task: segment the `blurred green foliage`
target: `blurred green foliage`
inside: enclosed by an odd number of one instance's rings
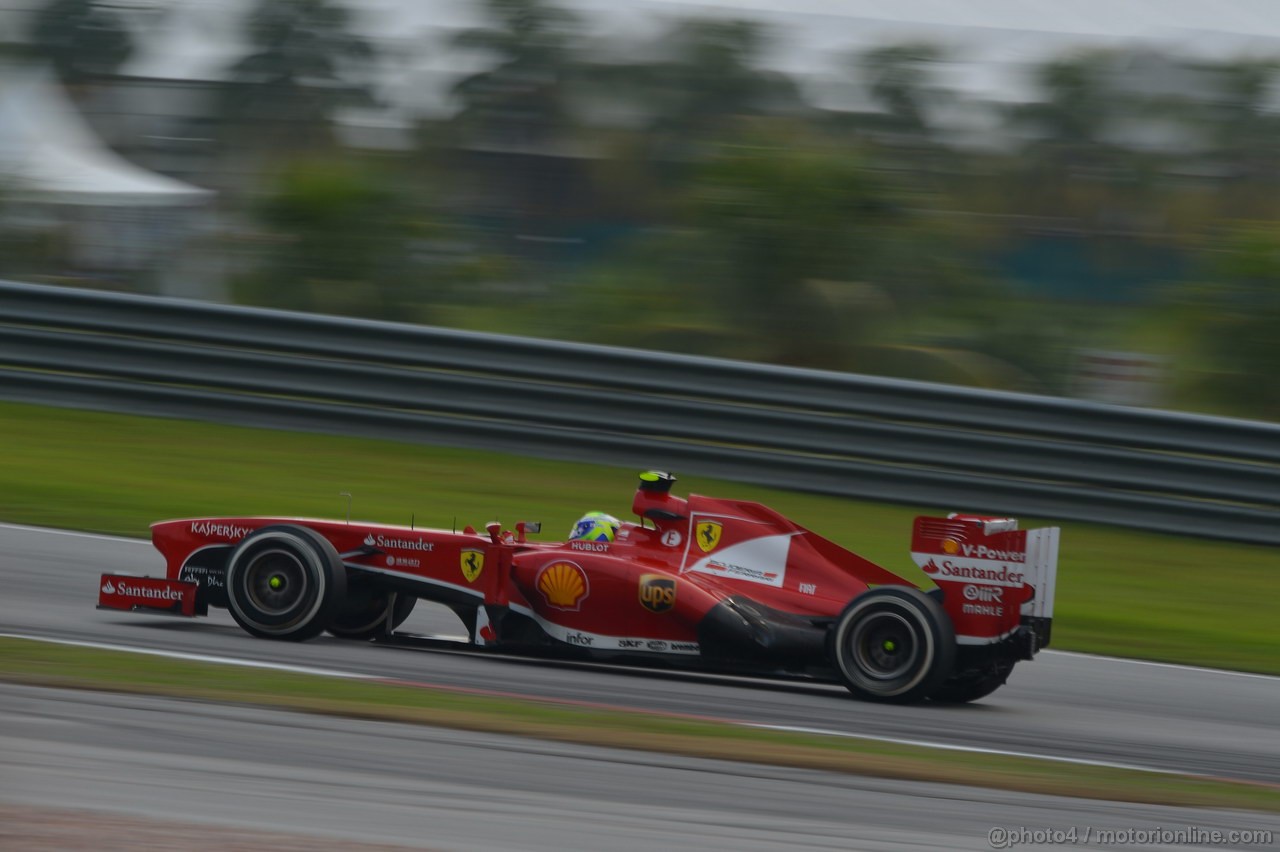
[[[1072,393],[1081,349],[1153,355],[1164,364],[1164,405],[1262,418],[1280,417],[1273,376],[1280,368],[1275,235],[1280,227],[1280,63],[1262,58],[1205,61],[1138,47],[1093,49],[1055,57],[1026,71],[1030,102],[1014,106],[969,101],[947,86],[948,62],[963,58],[958,48],[916,41],[886,45],[832,61],[863,106],[835,107],[771,64],[782,33],[759,21],[675,19],[649,43],[614,33],[603,43],[588,21],[546,0],[489,0],[476,7],[481,24],[409,51],[472,63],[444,88],[453,112],[419,121],[408,147],[358,151],[340,141],[350,109],[377,107],[376,69],[406,62],[405,49],[360,37],[352,12],[339,0],[257,0],[245,22],[245,54],[230,63],[212,121],[218,141],[207,185],[219,186],[235,298],[260,304],[614,343],[1055,394]],[[110,78],[129,48],[117,9],[91,0],[53,0],[36,17],[32,46],[77,80]]]
[[[298,160],[283,169],[254,211],[260,224],[252,251],[262,259],[234,282],[236,299],[265,306],[370,318],[430,322],[435,319],[433,306],[456,299],[458,290],[474,280],[492,277],[499,264],[471,251],[459,252],[452,246],[461,236],[421,197],[380,166],[353,158],[328,157]]]

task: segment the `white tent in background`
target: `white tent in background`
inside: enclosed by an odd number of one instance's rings
[[[83,119],[49,72],[0,67],[0,187],[9,197],[54,204],[120,207],[165,207],[199,204],[211,198],[213,192],[133,165],[107,148]]]

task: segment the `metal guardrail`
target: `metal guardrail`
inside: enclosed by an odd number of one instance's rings
[[[1280,425],[715,359],[192,302],[0,282],[0,395],[8,399],[499,450],[549,457],[655,467],[851,497],[1099,522],[1271,544],[1280,543]]]

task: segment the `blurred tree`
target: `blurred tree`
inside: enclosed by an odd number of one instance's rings
[[[875,48],[858,55],[854,60],[857,66],[867,78],[868,89],[873,99],[885,112],[885,128],[911,138],[928,139],[931,135],[930,110],[950,99],[948,92],[937,85],[931,66],[941,61],[947,53],[940,46],[924,42],[910,42]]]
[[[762,61],[771,39],[771,31],[759,21],[692,19],[677,23],[659,40],[659,59],[653,62],[621,67],[621,90],[638,100],[652,118],[649,129],[655,143],[655,154],[661,158],[685,159],[696,156],[698,143],[708,143],[734,135],[738,119],[769,115],[802,115],[809,109],[794,81],[789,76],[762,68]]]
[[[1209,79],[1210,88],[1202,104],[1202,119],[1210,141],[1212,156],[1232,176],[1246,180],[1260,180],[1273,186],[1280,175],[1280,113],[1276,109],[1276,99],[1280,91],[1280,60],[1243,60],[1199,67]]]
[[[542,150],[551,143],[562,142],[575,124],[567,95],[567,84],[576,67],[575,38],[580,20],[571,13],[542,0],[485,0],[485,9],[494,26],[464,30],[453,38],[455,47],[482,52],[494,58],[493,67],[463,78],[453,87],[453,94],[462,106],[453,123],[466,143],[525,150]]]
[[[484,259],[475,252],[460,254],[444,248],[456,235],[399,177],[348,157],[304,160],[290,164],[256,212],[266,230],[262,263],[256,271],[237,282],[237,299],[263,305],[290,309],[413,321],[430,321],[436,302],[450,301],[450,289],[485,274]]]
[[[1127,106],[1114,87],[1110,73],[1113,53],[1093,49],[1046,62],[1034,71],[1034,78],[1043,99],[1013,107],[1007,112],[1012,132],[1028,140],[1013,161],[1008,183],[1015,211],[1022,214],[1092,221],[1109,208],[1109,184],[1115,182],[1123,157],[1111,143],[1109,134],[1116,115]]]
[[[377,58],[371,42],[350,32],[351,16],[347,8],[333,0],[260,0],[245,22],[245,33],[251,52],[232,66],[225,104],[227,116],[253,128],[255,136],[263,125],[281,128],[288,136],[288,149],[305,148],[328,141],[328,127],[336,108],[372,103],[371,89],[365,75]]]
[[[1280,421],[1280,383],[1275,380],[1280,371],[1280,220],[1263,223],[1248,223],[1231,227],[1207,256],[1206,282],[1183,289],[1174,300],[1183,325],[1182,346],[1174,355],[1181,358],[1184,373],[1193,373],[1192,397],[1210,402],[1215,408],[1234,414]]]
[[[857,317],[839,317],[824,296],[823,282],[859,282],[874,267],[877,242],[894,223],[885,190],[850,150],[828,148],[801,137],[773,135],[750,144],[724,145],[697,173],[691,185],[690,223],[706,235],[704,273],[714,282],[708,295],[731,324],[753,339],[758,349],[755,357],[774,362],[831,366],[842,361],[849,343],[857,341],[857,329],[842,324],[841,320],[856,322]]]
[[[1085,158],[1092,153],[1106,148],[1105,132],[1117,106],[1115,92],[1109,82],[1108,71],[1111,54],[1105,51],[1092,50],[1048,61],[1034,70],[1034,79],[1043,96],[1042,100],[1016,106],[1011,111],[1012,120],[1067,159]]]
[[[121,11],[130,7],[126,4],[99,2],[95,0],[49,0],[33,17],[28,35],[33,53],[51,63],[63,81],[69,84],[80,84],[112,74],[128,59],[133,50],[133,41]]]

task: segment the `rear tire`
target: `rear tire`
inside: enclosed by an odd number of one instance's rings
[[[367,640],[383,635],[400,626],[411,614],[417,602],[416,597],[380,588],[372,578],[360,573],[353,573],[348,579],[346,597],[335,616],[329,622],[325,630],[335,637],[352,640]]]
[[[293,525],[277,525],[262,528],[244,539],[233,551],[227,562],[226,581],[228,608],[236,622],[247,632],[257,637],[296,641],[310,639],[322,632],[345,596],[346,574],[337,551],[324,537],[307,528]]]
[[[828,637],[828,656],[844,684],[854,696],[864,700],[888,703],[908,703],[918,701],[937,691],[953,670],[956,646],[954,632],[949,618],[934,599],[914,588],[886,586],[869,590],[853,600],[836,621]]]

